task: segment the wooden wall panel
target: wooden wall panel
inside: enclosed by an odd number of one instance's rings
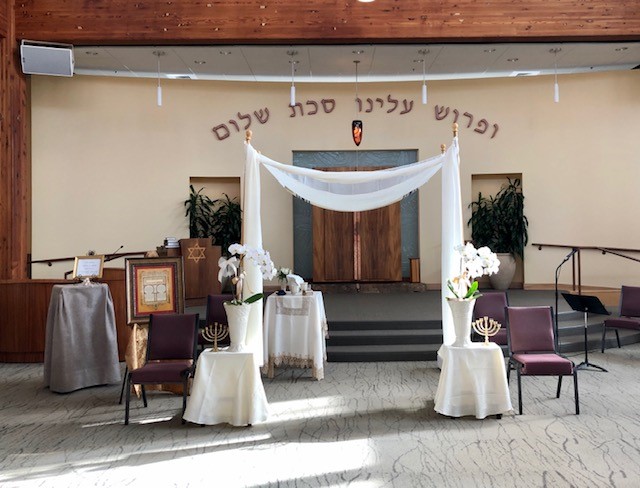
[[[27,277],[27,255],[30,251],[31,201],[31,187],[29,97],[29,86],[26,78],[21,72],[18,50],[18,45],[14,40],[15,33],[11,18],[13,11],[13,2],[3,1],[5,17],[4,29],[7,35],[0,38],[0,279],[19,279]]]
[[[18,3],[16,15],[17,38],[66,42],[80,45],[97,44],[287,43],[388,42],[443,42],[515,40],[610,40],[637,39],[640,34],[640,7],[637,0],[536,0],[524,1],[502,0],[388,0],[365,4],[352,0],[341,2],[301,2],[297,0],[250,0],[216,1],[188,0],[134,2],[127,0],[65,0],[26,0]]]
[[[0,362],[43,362],[45,345],[47,316],[52,289],[55,284],[70,284],[67,280],[12,280],[0,282]],[[124,360],[124,355],[130,332],[130,328],[126,324],[126,308],[124,270],[122,269],[100,281],[108,284],[113,298],[116,321],[118,348],[120,360]]]

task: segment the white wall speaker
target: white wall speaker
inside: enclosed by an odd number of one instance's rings
[[[47,43],[36,41],[29,41],[23,40],[20,47],[21,55],[22,70],[24,74],[35,74],[72,77],[74,70],[74,63],[73,46],[65,44]]]

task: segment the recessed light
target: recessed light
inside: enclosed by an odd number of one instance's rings
[[[629,48],[627,47],[620,47],[615,49],[616,52],[622,52],[627,50]]]
[[[230,55],[233,53],[230,51],[221,50],[220,52],[219,50],[219,54],[223,55],[224,56]]]
[[[507,61],[510,62],[518,62],[519,60],[519,58],[508,58]]]
[[[96,56],[100,53],[93,51],[85,51],[85,54],[92,56]]]
[[[371,3],[375,1],[376,0],[358,0],[358,2],[363,3]]]
[[[366,51],[362,50],[355,50],[351,52],[356,55],[360,55],[364,53]]]
[[[201,65],[207,64],[206,63],[206,61],[200,60],[194,60],[194,64]]]
[[[486,53],[492,53],[496,51],[496,49],[494,48],[487,48],[489,49],[484,49],[483,52]]]

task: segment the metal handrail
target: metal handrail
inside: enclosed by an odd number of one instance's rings
[[[608,253],[617,256],[637,262],[640,262],[640,258],[636,258],[621,253],[640,253],[639,249],[618,248],[598,246],[581,246],[561,244],[554,244],[532,243],[532,246],[537,247],[539,251],[544,247],[570,249],[576,252],[571,256],[572,262],[572,290],[576,291],[576,270],[577,272],[577,277],[578,293],[581,294],[581,250],[589,250],[600,251],[603,255]],[[576,265],[576,255],[577,257],[577,268]]]
[[[76,256],[70,257],[56,258],[35,260],[31,260],[31,255],[27,255],[27,274],[28,278],[32,278],[32,264],[45,264],[50,267],[55,263],[71,261],[75,261]],[[106,262],[123,257],[141,255],[145,255],[147,251],[141,251],[137,252],[132,252],[120,253],[106,254],[104,261]]]

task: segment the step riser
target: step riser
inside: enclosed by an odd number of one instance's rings
[[[356,352],[350,351],[346,353],[340,351],[340,346],[358,346],[383,345],[398,345],[404,343],[390,342],[387,337],[385,342],[368,342],[364,344],[362,342],[356,343],[333,344],[328,342],[327,349],[327,362],[381,362],[404,361],[435,361],[437,357],[437,351],[411,351],[412,346],[423,344],[436,344],[441,343],[441,335],[436,342],[431,336],[429,342],[407,342],[407,351],[368,351]],[[568,339],[561,337],[559,348],[561,353],[566,354],[584,352],[583,336],[575,336]],[[640,334],[632,331],[620,331],[620,341],[623,346],[640,342]],[[588,338],[588,351],[600,351],[601,345],[601,334],[590,334]],[[606,349],[618,347],[614,332],[610,331],[607,335],[606,344]],[[505,346],[502,350],[508,355]],[[412,336],[412,340],[417,339]]]

